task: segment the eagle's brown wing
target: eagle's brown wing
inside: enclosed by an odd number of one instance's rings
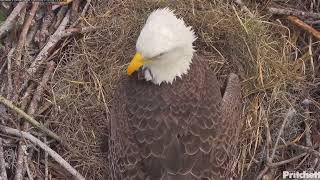
[[[229,147],[225,145],[226,141],[221,137],[226,129],[223,120],[221,112],[223,106],[222,101],[219,84],[215,76],[208,68],[206,63],[199,58],[194,58],[193,62],[189,71],[182,79],[178,79],[172,84],[163,84],[160,86],[155,85],[150,82],[140,81],[134,76],[127,79],[123,80],[114,99],[111,114],[111,123],[110,154],[112,165],[111,167],[113,179],[131,179],[170,180],[211,178],[217,179],[221,178],[228,173],[229,161],[229,155],[225,154]]]

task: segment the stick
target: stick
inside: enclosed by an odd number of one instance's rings
[[[102,26],[97,26],[99,27],[87,27],[71,28],[67,29],[63,32],[61,34],[62,37],[67,37],[72,35],[78,33],[82,34],[83,33],[94,31],[102,28]]]
[[[7,61],[4,61],[4,62],[0,69],[0,77],[1,75],[4,71],[7,65]]]
[[[30,85],[29,85],[24,93],[24,94],[21,99],[20,107],[22,110],[26,109],[27,105],[29,104],[31,100],[31,95],[35,92],[33,91],[35,87],[35,83],[31,82]]]
[[[58,41],[60,41],[62,37],[61,38],[61,33],[65,28],[68,22],[69,22],[70,12],[68,11],[66,15],[62,21],[60,25],[53,35],[51,36],[46,44],[40,52],[32,63],[30,67],[27,71],[29,75],[29,77],[33,76],[34,74],[38,69],[41,64],[45,61],[49,54],[50,50],[54,48]]]
[[[44,143],[29,133],[8,127],[0,125],[0,131],[7,134],[16,136],[24,138],[31,141],[34,144],[38,146],[46,152],[58,163],[63,167],[78,180],[85,180],[85,178],[75,169],[66,161],[58,154],[49,147]]]
[[[41,99],[44,89],[44,88],[49,80],[49,78],[53,71],[55,66],[55,63],[52,61],[50,61],[47,66],[46,72],[45,70],[41,83],[38,86],[30,104],[28,111],[28,114],[32,116],[38,109],[38,105]]]
[[[273,157],[274,159],[275,152],[277,148],[280,138],[284,130],[286,123],[292,119],[296,111],[292,108],[286,113],[286,115],[284,119],[281,127],[278,133],[278,134],[273,150],[270,158],[270,162],[268,163],[272,163]]]
[[[310,100],[306,99],[305,100],[304,99],[302,103],[304,106],[304,113],[306,118],[304,119],[305,127],[305,131],[306,145],[309,147],[313,146],[312,145],[311,135],[311,131],[310,126],[308,121],[310,121],[310,110],[309,112],[310,106]]]
[[[58,3],[61,5],[66,5],[72,2],[74,0],[67,0],[62,2]]]
[[[49,28],[52,23],[53,23],[54,14],[47,6],[47,11],[50,11],[48,12],[47,12],[43,19],[43,21],[41,25],[40,30],[37,31],[35,37],[35,42],[39,43],[39,46],[42,47],[45,43],[45,41],[50,34],[49,33]]]
[[[2,96],[0,94],[0,102],[7,106],[9,108],[13,110],[18,113],[18,114],[22,116],[31,124],[39,129],[43,132],[47,134],[49,136],[55,139],[60,142],[62,142],[61,138],[53,132],[45,127],[34,119],[29,115],[19,108],[13,104],[13,103]]]
[[[0,38],[2,38],[5,34],[11,30],[13,26],[16,22],[15,20],[19,14],[22,9],[25,8],[26,4],[26,2],[19,2],[8,17],[7,18],[4,23],[0,26]]]
[[[38,55],[36,57],[27,71],[27,76],[24,81],[18,92],[19,95],[27,85],[30,79],[35,73],[39,68],[42,63],[46,60],[50,52],[63,37],[61,34],[65,28],[69,21],[70,13],[70,11],[68,11],[66,15],[62,21],[60,25],[53,35],[51,36],[46,44],[42,49]]]
[[[12,94],[13,90],[12,74],[12,57],[15,50],[14,46],[9,52],[7,56],[7,70],[8,86],[8,90],[7,88],[8,92],[7,97],[10,98]]]
[[[281,127],[278,133],[278,135],[274,146],[273,149],[271,156],[268,158],[267,159],[267,164],[263,170],[259,173],[256,179],[258,179],[256,180],[262,179],[262,178],[267,171],[268,171],[270,167],[269,164],[273,164],[272,163],[275,153],[276,150],[282,133],[283,133],[285,125],[288,121],[290,121],[295,113],[295,111],[292,107],[286,114],[285,118],[284,119]]]
[[[320,40],[320,32],[315,29],[309,25],[305,23],[297,17],[293,16],[288,16],[288,18],[287,16],[288,20],[297,26],[306,31],[315,37],[319,40]]]
[[[272,145],[272,141],[269,125],[268,120],[269,119],[265,118],[264,119],[266,130],[266,136],[267,150],[267,159],[271,158],[269,156],[269,150]]]
[[[18,157],[16,161],[16,168],[15,175],[14,179],[17,180],[22,180],[24,176],[25,175],[22,175],[24,167],[24,161],[25,151],[27,146],[25,145],[23,141],[19,141],[18,151],[17,156]]]
[[[244,11],[248,13],[250,17],[254,17],[254,16],[251,12],[247,7],[248,6],[244,6],[246,5],[241,1],[243,0],[234,0],[234,2],[240,6]]]
[[[48,152],[45,151],[44,159],[45,169],[45,180],[48,180],[49,173],[48,168]],[[44,142],[47,146],[47,141],[46,137],[42,138],[44,139]]]
[[[87,0],[86,4],[83,9],[80,16],[70,27],[72,28],[76,26],[79,22],[81,18],[85,16],[86,13],[89,8],[90,2],[91,4],[91,0]]]
[[[25,164],[26,170],[28,177],[29,180],[34,180],[34,179],[31,172],[30,171],[29,165],[28,162],[28,157],[26,156],[25,155],[23,161]]]
[[[294,9],[282,9],[273,7],[269,7],[271,8],[268,8],[268,11],[273,14],[286,15],[305,17],[309,17],[317,19],[320,19],[320,13],[306,12]]]
[[[306,156],[308,153],[303,153],[299,155],[289,159],[274,163],[270,163],[269,166],[270,167],[274,167],[272,168],[276,167],[286,164],[291,163],[291,162],[301,158],[302,157]]]
[[[73,0],[71,10],[71,22],[75,22],[77,15],[79,14],[78,11],[80,3],[80,0]]]
[[[69,8],[66,6],[62,6],[64,7],[61,7],[59,11],[56,13],[55,18],[56,16],[55,20],[56,18],[55,22],[56,21],[53,25],[54,30],[55,29],[59,29],[58,28],[60,25],[63,19],[66,15],[66,12],[67,14]],[[71,12],[69,9],[69,11],[71,17]]]
[[[2,138],[0,138],[0,174],[2,179],[0,180],[7,180],[6,165],[4,157],[4,152],[3,147]]]
[[[46,85],[49,79],[49,78],[53,71],[55,63],[52,61],[48,63],[46,71],[45,71],[41,82],[38,86],[36,90],[35,94],[33,97],[27,112],[32,117],[38,108],[38,104],[41,99],[43,92],[44,88]],[[25,158],[25,155],[23,149],[24,143],[21,141],[20,141],[18,149],[18,158],[16,168],[16,180],[18,180],[22,179],[23,175],[23,162]],[[27,130],[29,127],[29,123],[28,123],[24,121],[22,126],[22,130],[27,131]]]
[[[22,32],[21,32],[18,43],[16,49],[16,55],[15,59],[18,66],[20,67],[21,65],[21,58],[22,50],[24,46],[26,41],[27,33],[31,25],[33,19],[39,6],[39,2],[34,2],[32,7],[30,11],[30,13],[23,26]]]
[[[312,154],[318,157],[319,159],[320,157],[320,153],[317,151],[312,147],[308,147],[300,145],[294,143],[293,145],[292,143],[292,146],[297,147],[299,149]]]

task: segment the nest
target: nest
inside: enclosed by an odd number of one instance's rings
[[[67,160],[78,162],[89,179],[102,179],[108,177],[108,168],[107,151],[103,151],[100,147],[107,147],[108,131],[108,106],[118,82],[119,77],[125,75],[125,67],[135,51],[135,41],[149,13],[158,8],[171,7],[179,17],[183,17],[187,24],[192,26],[198,37],[195,43],[197,53],[204,55],[210,60],[212,71],[218,73],[222,82],[230,72],[236,72],[241,76],[244,107],[243,108],[243,116],[245,120],[241,140],[241,155],[239,155],[238,171],[244,179],[258,174],[264,164],[256,159],[263,159],[266,140],[264,127],[265,121],[268,121],[273,140],[275,140],[278,129],[290,108],[295,106],[299,100],[297,92],[289,93],[290,89],[298,88],[303,79],[300,66],[291,60],[290,53],[293,49],[287,29],[280,25],[267,22],[265,17],[255,14],[251,17],[228,4],[217,1],[200,1],[196,3],[190,0],[169,2],[163,1],[141,1],[111,2],[96,2],[94,10],[86,19],[87,23],[91,25],[101,25],[105,28],[98,32],[87,34],[82,38],[73,42],[72,46],[62,55],[61,60],[54,77],[54,99],[60,109],[52,120],[57,122],[57,131],[68,139],[72,151],[65,151]],[[301,123],[301,117],[295,116],[292,122],[288,123],[284,132],[287,141],[301,134],[303,129],[299,128]],[[277,154],[278,159],[287,158],[293,154],[288,153],[285,155]]]

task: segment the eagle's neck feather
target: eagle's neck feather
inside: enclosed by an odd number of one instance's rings
[[[188,49],[181,49],[171,52],[159,59],[150,64],[146,64],[143,68],[146,68],[150,70],[145,72],[144,76],[147,81],[151,81],[155,84],[157,85],[161,85],[161,83],[168,83],[172,84],[176,78],[182,78],[182,75],[187,74],[191,64],[192,63],[193,53],[194,52],[193,47],[189,47]]]

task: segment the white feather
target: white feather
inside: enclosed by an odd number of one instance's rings
[[[151,72],[145,70],[145,79],[159,85],[163,82],[171,83],[178,77],[180,77],[188,72],[192,59],[194,51],[192,43],[194,42],[196,38],[192,29],[184,24],[183,19],[178,19],[170,9],[166,8],[156,10],[150,14],[138,38],[136,45],[137,52],[141,53],[145,59],[151,60],[151,63],[143,65],[143,68],[148,68]]]

